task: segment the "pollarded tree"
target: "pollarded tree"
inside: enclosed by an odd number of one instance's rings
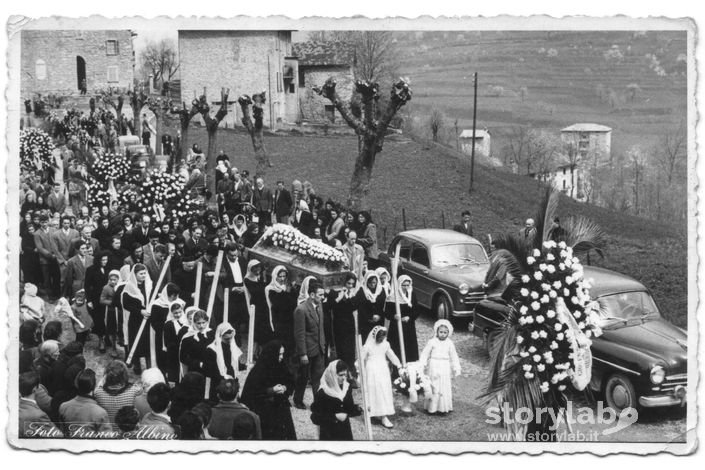
[[[229,89],[221,88],[221,94],[220,107],[214,116],[210,116],[210,108],[206,96],[206,91],[204,88],[204,93],[195,104],[204,121],[208,137],[208,142],[206,158],[206,166],[205,170],[206,176],[206,188],[211,194],[215,194],[215,161],[217,153],[217,132],[221,122],[227,114]]]
[[[412,93],[407,79],[400,78],[392,87],[391,95],[386,108],[377,119],[377,106],[379,98],[379,87],[376,82],[356,80],[356,92],[360,95],[362,104],[362,117],[356,118],[351,112],[349,104],[342,101],[336,90],[336,82],[331,76],[322,87],[313,87],[315,92],[330,100],[349,126],[354,129],[358,137],[358,152],[349,189],[348,205],[355,210],[365,209],[365,199],[368,193],[376,156],[382,149],[386,132],[390,122],[397,112],[411,99]]]
[[[175,106],[170,110],[171,114],[178,115],[180,123],[180,139],[178,143],[176,155],[179,160],[185,160],[185,144],[187,140],[190,123],[192,119],[195,115],[199,114],[198,101],[194,99],[191,104],[191,108],[187,109],[186,101],[182,102],[182,108]]]
[[[264,105],[266,102],[266,91],[262,91],[261,93],[253,94],[251,98],[247,95],[243,95],[238,98],[238,102],[241,108],[243,115],[241,121],[251,137],[256,159],[256,176],[264,176],[267,168],[273,166],[269,160],[264,143],[263,134],[263,125]],[[254,123],[252,119],[254,116]]]

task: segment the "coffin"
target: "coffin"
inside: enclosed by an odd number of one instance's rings
[[[350,272],[345,265],[341,265],[334,263],[325,263],[303,254],[296,253],[279,246],[273,246],[267,235],[271,230],[276,230],[277,224],[274,228],[270,228],[256,244],[247,251],[248,259],[256,259],[260,261],[268,274],[278,265],[284,265],[289,272],[289,281],[300,285],[306,276],[313,276],[327,289],[340,288],[344,286],[346,275]],[[288,226],[287,230],[295,231],[297,236],[309,241],[311,240]]]

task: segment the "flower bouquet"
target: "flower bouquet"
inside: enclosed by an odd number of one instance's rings
[[[118,154],[107,154],[104,155],[92,165],[92,173],[97,180],[106,184],[107,184],[109,180],[120,181],[124,181],[127,179],[129,172],[129,164],[127,159],[125,156]]]
[[[399,376],[393,381],[394,391],[409,397],[409,402],[414,403],[418,401],[418,394],[423,392],[425,396],[430,397],[432,393],[430,378],[424,373],[421,365],[417,362],[410,362],[404,367],[399,369]]]

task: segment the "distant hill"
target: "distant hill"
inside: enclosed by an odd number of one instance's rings
[[[492,135],[493,154],[498,155],[506,140],[507,130],[514,125],[523,124],[555,131],[576,122],[596,122],[613,128],[612,147],[613,155],[622,152],[635,143],[647,147],[655,136],[671,129],[686,118],[686,32],[591,31],[587,32],[555,31],[547,32],[507,31],[484,32],[396,32],[400,75],[411,78],[414,95],[405,112],[428,114],[433,107],[443,110],[451,124],[457,117],[461,127],[470,128],[472,123],[472,74],[478,71],[478,128],[488,127]]]

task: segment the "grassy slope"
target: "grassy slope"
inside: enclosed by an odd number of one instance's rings
[[[454,32],[444,39],[442,33],[428,33],[422,38],[401,32],[397,44],[400,49],[400,74],[411,78],[415,94],[407,110],[427,115],[430,108],[437,107],[447,114],[449,127],[457,117],[461,127],[468,128],[472,125],[472,72],[478,72],[478,126],[490,128],[494,153],[498,155],[506,142],[505,134],[512,125],[524,124],[556,131],[575,122],[596,122],[612,127],[613,154],[619,154],[635,143],[648,146],[653,137],[673,127],[685,118],[687,97],[683,63],[677,61],[678,55],[686,52],[685,33],[673,32],[651,32],[641,35],[635,32],[507,32],[465,32],[460,38]],[[620,94],[622,101],[614,107],[599,99],[595,91],[598,83]],[[656,54],[661,65],[670,75],[661,78],[650,68],[651,60],[645,54]],[[641,89],[634,101],[626,101],[626,85],[637,82]],[[624,55],[623,60],[607,60],[603,54],[615,44]],[[505,92],[499,97],[491,96],[488,86],[502,86]],[[527,87],[528,93],[523,102],[519,93],[520,87]],[[549,49],[554,49],[557,55],[549,57]]]
[[[446,225],[452,225],[463,209],[470,208],[473,212],[475,232],[486,243],[486,234],[519,229],[525,218],[533,215],[541,193],[537,183],[530,178],[499,172],[477,164],[475,170],[475,192],[468,196],[469,164],[446,151],[405,139],[389,139],[377,159],[369,200],[373,218],[379,228],[380,248],[384,248],[385,228],[387,243],[402,227],[402,207],[406,210],[408,228],[431,227],[441,227],[441,210],[445,211]],[[686,295],[687,259],[685,227],[674,227],[635,217],[628,216],[563,198],[559,207],[560,216],[585,215],[600,223],[610,236],[606,258],[595,263],[630,275],[646,284],[654,293],[664,315],[678,325],[685,326],[687,313]],[[310,180],[319,194],[340,201],[345,200],[357,145],[355,137],[309,137],[267,136],[266,145],[275,165],[266,176],[271,185],[278,178],[290,183],[293,179]],[[239,168],[255,169],[253,151],[248,135],[236,131],[225,130],[218,133],[219,145]],[[208,143],[203,129],[194,129],[189,136],[203,148]]]

